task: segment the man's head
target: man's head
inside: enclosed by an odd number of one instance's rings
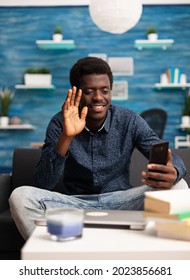
[[[88,109],[88,112],[86,120],[86,123],[89,129],[93,132],[97,131],[103,124],[107,115],[107,112],[110,106],[111,100],[111,91],[113,82],[113,78],[111,70],[108,64],[103,60],[99,58],[93,57],[87,57],[81,59],[77,61],[71,69],[70,74],[70,81],[72,88],[74,85],[78,89],[82,89],[82,95],[80,103],[80,109],[87,105]]]
[[[79,59],[73,66],[70,71],[70,82],[72,87],[75,86],[76,86],[78,90],[80,87],[81,80],[83,76],[91,74],[105,74],[108,76],[110,83],[110,87],[112,90],[113,81],[113,77],[112,72],[109,65],[108,66],[107,62],[99,58],[95,57],[84,57],[86,58]]]

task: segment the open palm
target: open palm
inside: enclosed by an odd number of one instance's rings
[[[76,92],[76,88],[74,86],[71,91],[69,89],[67,98],[62,108],[64,124],[64,134],[69,137],[73,137],[78,134],[84,129],[86,122],[86,116],[88,111],[88,107],[84,107],[81,112],[80,117],[79,114],[79,105],[82,94],[82,92],[80,89],[77,94]]]

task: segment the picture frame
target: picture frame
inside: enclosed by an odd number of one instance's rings
[[[113,82],[112,95],[112,100],[127,100],[128,98],[128,82],[126,81],[115,81]]]

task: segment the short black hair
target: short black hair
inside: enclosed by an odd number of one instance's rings
[[[111,69],[107,62],[100,58],[96,57],[85,57],[80,59],[72,66],[72,67],[70,71],[70,83],[72,87],[75,86],[79,89],[79,84],[80,86],[81,79],[84,75],[93,74],[107,74],[109,78],[110,82],[110,86],[112,90],[113,81],[113,77]]]

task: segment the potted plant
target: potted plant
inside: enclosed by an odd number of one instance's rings
[[[62,41],[63,38],[62,29],[60,26],[57,26],[54,31],[53,36],[53,40],[58,42]]]
[[[149,29],[148,29],[146,33],[148,40],[154,41],[158,39],[158,37],[157,30],[155,28],[151,28]]]
[[[49,70],[50,69],[44,68],[27,68],[24,74],[24,81],[25,85],[31,86],[38,85],[38,86],[40,85],[47,86],[51,85],[52,81],[52,76]]]
[[[187,125],[188,127],[190,124],[190,98],[189,94],[186,98],[184,106],[182,113],[182,125],[185,126]]]
[[[6,126],[9,124],[9,111],[10,105],[14,96],[14,92],[10,89],[9,88],[5,88],[0,90],[0,98],[1,110],[0,125],[5,127]]]

